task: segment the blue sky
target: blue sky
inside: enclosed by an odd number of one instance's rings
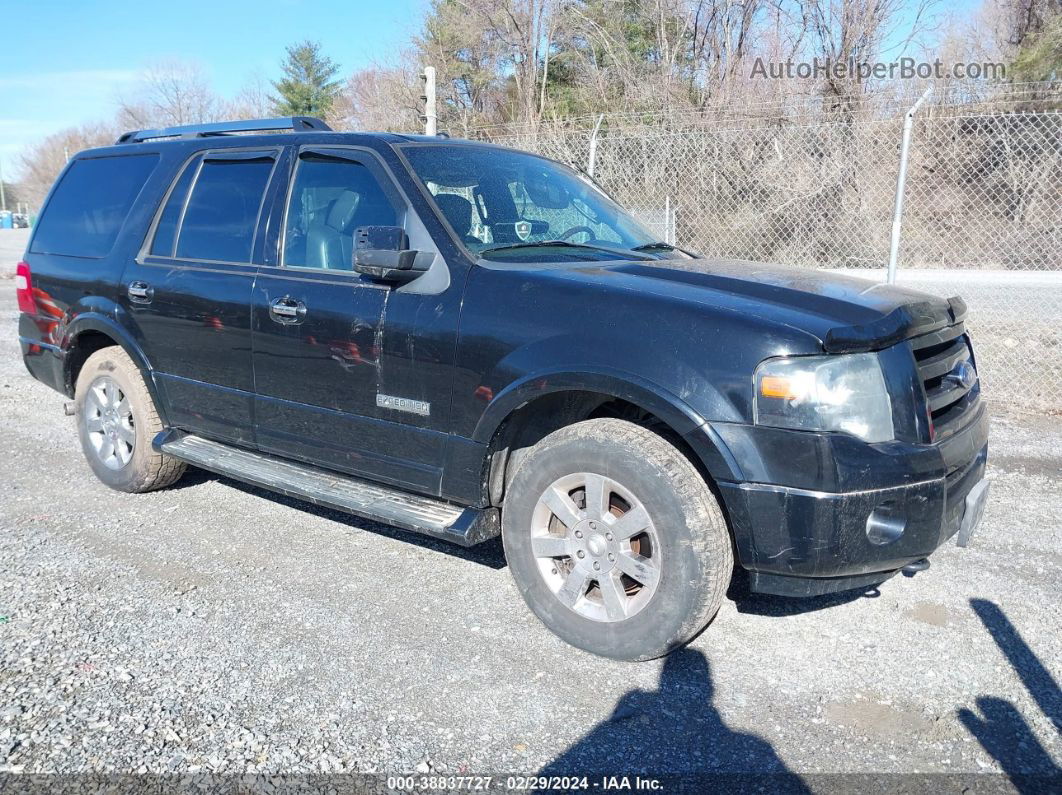
[[[136,4],[97,0],[32,0],[22,3],[4,2],[0,52],[0,155],[6,176],[13,171],[16,155],[28,144],[49,133],[79,123],[112,117],[117,97],[134,89],[137,71],[157,60],[176,59],[197,61],[208,73],[214,89],[225,96],[236,93],[256,72],[268,79],[277,76],[286,45],[304,39],[320,40],[324,52],[339,63],[343,75],[376,61],[385,61],[394,50],[403,48],[416,31],[428,0],[386,0],[380,3],[357,0],[185,0]]]

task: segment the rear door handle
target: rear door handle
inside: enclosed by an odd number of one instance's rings
[[[305,318],[307,310],[305,304],[287,296],[273,300],[270,304],[270,316],[276,322],[283,324],[294,324],[301,323]]]
[[[153,297],[153,288],[148,284],[142,281],[131,281],[127,288],[127,294],[130,300],[136,303],[146,304],[151,302]]]

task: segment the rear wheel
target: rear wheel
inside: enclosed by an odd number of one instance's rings
[[[550,629],[571,644],[600,655],[627,660],[646,660],[669,653],[694,637],[716,614],[729,584],[733,563],[729,534],[719,505],[699,472],[684,455],[655,432],[622,420],[602,419],[577,423],[547,436],[524,457],[510,485],[503,508],[503,540],[510,569],[528,606]]]
[[[171,485],[182,476],[186,468],[184,463],[155,451],[151,446],[152,439],[163,427],[155,406],[138,367],[122,348],[115,346],[101,349],[90,356],[79,373],[75,391],[76,414],[80,441],[88,463],[99,479],[112,488],[128,492],[145,492]]]

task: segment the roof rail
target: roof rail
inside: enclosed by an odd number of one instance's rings
[[[331,127],[323,121],[314,117],[296,116],[253,120],[231,121],[125,132],[117,139],[116,144],[143,142],[154,139],[176,137],[193,138],[244,132],[301,131],[331,131]]]

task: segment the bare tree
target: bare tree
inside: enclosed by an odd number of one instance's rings
[[[939,0],[798,0],[784,0],[792,31],[800,31],[806,56],[836,63],[874,63],[884,57],[887,42],[892,54],[900,54],[931,29],[935,21],[934,12]],[[866,91],[865,81],[859,74],[840,76],[830,72],[823,78],[822,87],[825,94],[841,99],[851,98]]]
[[[251,75],[240,90],[232,99],[221,103],[222,110],[221,115],[228,119],[247,119],[266,118],[273,115],[273,100],[271,94],[271,85],[268,80],[259,73]]]
[[[169,60],[155,63],[145,70],[132,96],[118,98],[118,119],[121,126],[131,128],[162,127],[216,121],[224,115],[225,105],[212,90],[203,68],[192,62]]]
[[[420,130],[416,68],[408,62],[398,66],[389,67],[375,66],[354,72],[348,79],[337,96],[328,120],[334,129],[404,132]]]
[[[85,149],[114,143],[118,134],[118,128],[112,124],[100,123],[65,129],[46,137],[22,153],[19,159],[19,175],[18,184],[21,197],[32,206],[40,207],[50,188],[70,157]]]

